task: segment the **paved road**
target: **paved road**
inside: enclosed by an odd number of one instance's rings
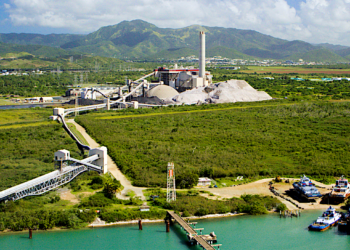
[[[108,156],[107,160],[108,168],[109,172],[118,180],[119,180],[124,187],[124,190],[119,194],[116,196],[120,199],[128,199],[130,198],[126,196],[127,190],[131,190],[135,192],[137,196],[141,197],[142,200],[146,200],[146,199],[142,191],[146,189],[147,188],[133,187],[131,183],[120,170],[109,155]],[[89,136],[83,127],[78,124],[72,119],[71,119],[67,122],[74,124],[77,129],[82,135],[86,140],[91,148],[96,148],[101,146],[93,139]]]

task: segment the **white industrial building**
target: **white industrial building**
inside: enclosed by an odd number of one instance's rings
[[[94,87],[92,88],[82,88],[81,91],[81,98],[84,99],[96,99],[101,98],[104,96],[101,94],[108,96],[118,91],[119,88],[117,87]]]
[[[210,186],[211,184],[211,179],[206,177],[203,177],[199,178],[198,182],[198,186]]]
[[[155,76],[158,77],[159,81],[181,92],[182,91],[195,88],[207,86],[212,83],[212,76],[209,71],[208,73],[205,68],[206,61],[205,52],[205,33],[200,31],[200,46],[199,65],[199,69],[177,69],[177,66],[173,69],[166,69],[162,67],[155,70]]]

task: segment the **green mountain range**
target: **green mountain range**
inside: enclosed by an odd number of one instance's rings
[[[249,59],[256,58],[284,60],[292,59],[297,60],[301,58],[307,61],[342,62],[349,62],[350,56],[350,47],[327,44],[314,45],[301,41],[289,41],[262,34],[252,30],[243,30],[232,28],[211,27],[195,25],[178,29],[160,28],[150,23],[140,20],[135,20],[131,21],[124,21],[116,25],[103,27],[98,30],[87,35],[79,35],[57,34],[46,35],[26,34],[0,34],[0,42],[21,44],[24,45],[34,44],[59,48],[65,51],[69,54],[81,53],[122,59],[139,60],[149,60],[172,59],[193,55],[198,55],[199,43],[199,31],[206,31],[206,38],[207,56],[221,56],[231,58]]]
[[[26,55],[30,55],[38,57],[51,57],[49,58],[67,56],[80,54],[76,51],[70,51],[60,48],[46,46],[40,45],[30,45],[12,44],[0,42],[0,56],[5,57],[20,57]]]

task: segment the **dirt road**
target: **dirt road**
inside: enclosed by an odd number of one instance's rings
[[[274,179],[270,178],[268,179],[264,179],[251,183],[240,185],[234,187],[218,188],[201,188],[201,190],[205,190],[210,192],[216,196],[211,196],[205,195],[206,197],[216,199],[218,195],[222,198],[226,198],[239,197],[244,194],[261,195],[272,195],[279,199],[287,206],[289,210],[297,210],[296,206],[290,202],[280,197],[274,195],[269,189],[269,182]],[[320,200],[313,202],[300,202],[288,196],[289,195],[285,192],[292,188],[292,183],[298,179],[289,179],[291,183],[278,183],[273,185],[277,191],[287,197],[299,206],[305,209],[325,209],[330,206],[327,204],[320,204]],[[319,182],[313,181],[315,184],[325,188],[318,188],[322,195],[323,194],[329,193],[332,185],[325,185]],[[332,205],[333,207],[340,208],[340,204],[336,206]],[[287,178],[283,179],[286,180]]]
[[[119,169],[110,156],[108,154],[107,163],[108,167],[108,171],[124,186],[124,190],[119,194],[116,196],[120,199],[130,199],[128,198],[130,197],[126,196],[127,191],[131,190],[135,192],[136,196],[140,196],[142,200],[146,200],[146,199],[142,191],[146,189],[147,188],[144,188],[134,187],[131,183],[123,174]],[[89,136],[83,127],[78,124],[72,119],[71,119],[67,122],[74,124],[78,131],[79,131],[89,144],[91,148],[96,148],[101,146],[93,139]]]

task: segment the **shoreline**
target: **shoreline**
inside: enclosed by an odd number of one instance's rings
[[[92,223],[86,227],[89,227],[87,228],[105,227],[119,225],[139,224],[139,220],[122,221],[107,223],[104,221],[98,220],[98,223]],[[197,216],[183,217],[183,219],[194,220],[194,219],[198,220],[203,219],[218,218],[229,217],[233,217],[237,216],[248,215],[245,213],[228,213],[224,214],[213,214],[202,216]],[[141,223],[160,223],[164,222],[164,219],[156,219],[154,220],[146,219],[141,221],[143,222]]]
[[[139,220],[122,221],[107,223],[106,222],[102,221],[97,217],[94,221],[98,220],[102,222],[103,223],[104,222],[104,224],[94,224],[94,222],[90,224],[85,227],[78,229],[74,229],[60,228],[56,227],[51,229],[45,230],[33,230],[33,232],[47,232],[66,231],[81,230],[85,229],[98,228],[114,226],[123,225],[127,225],[138,224]],[[245,215],[249,215],[245,213],[227,213],[225,214],[211,214],[203,216],[198,216],[182,217],[185,219],[194,220],[217,218],[232,217]],[[28,230],[16,231],[6,230],[0,232],[0,235],[19,234],[28,232]],[[143,222],[142,223],[152,224],[150,223],[164,223],[164,219],[155,219],[153,220],[149,219],[145,219],[141,221]]]
[[[138,224],[139,220],[121,221],[109,223],[105,223],[107,222],[101,220],[97,217],[94,222],[84,227],[77,229],[71,229],[55,227],[55,228],[44,230],[33,230],[33,232],[48,232],[67,231],[82,230],[86,230],[94,228],[99,228],[117,226]],[[203,216],[197,216],[183,217],[183,219],[188,220],[200,220],[220,218],[226,218],[239,216],[250,215],[246,213],[227,213],[225,214],[210,214]],[[28,230],[16,231],[7,230],[0,232],[0,236],[15,234],[20,234],[28,232]],[[164,223],[164,219],[145,219],[141,221],[143,222],[142,223],[150,224],[155,223]],[[269,211],[268,214],[278,213],[274,211]],[[93,223],[97,220],[101,224],[95,224]],[[310,211],[315,210],[323,210],[321,209],[313,209]],[[311,210],[307,210],[305,211],[309,211]]]

